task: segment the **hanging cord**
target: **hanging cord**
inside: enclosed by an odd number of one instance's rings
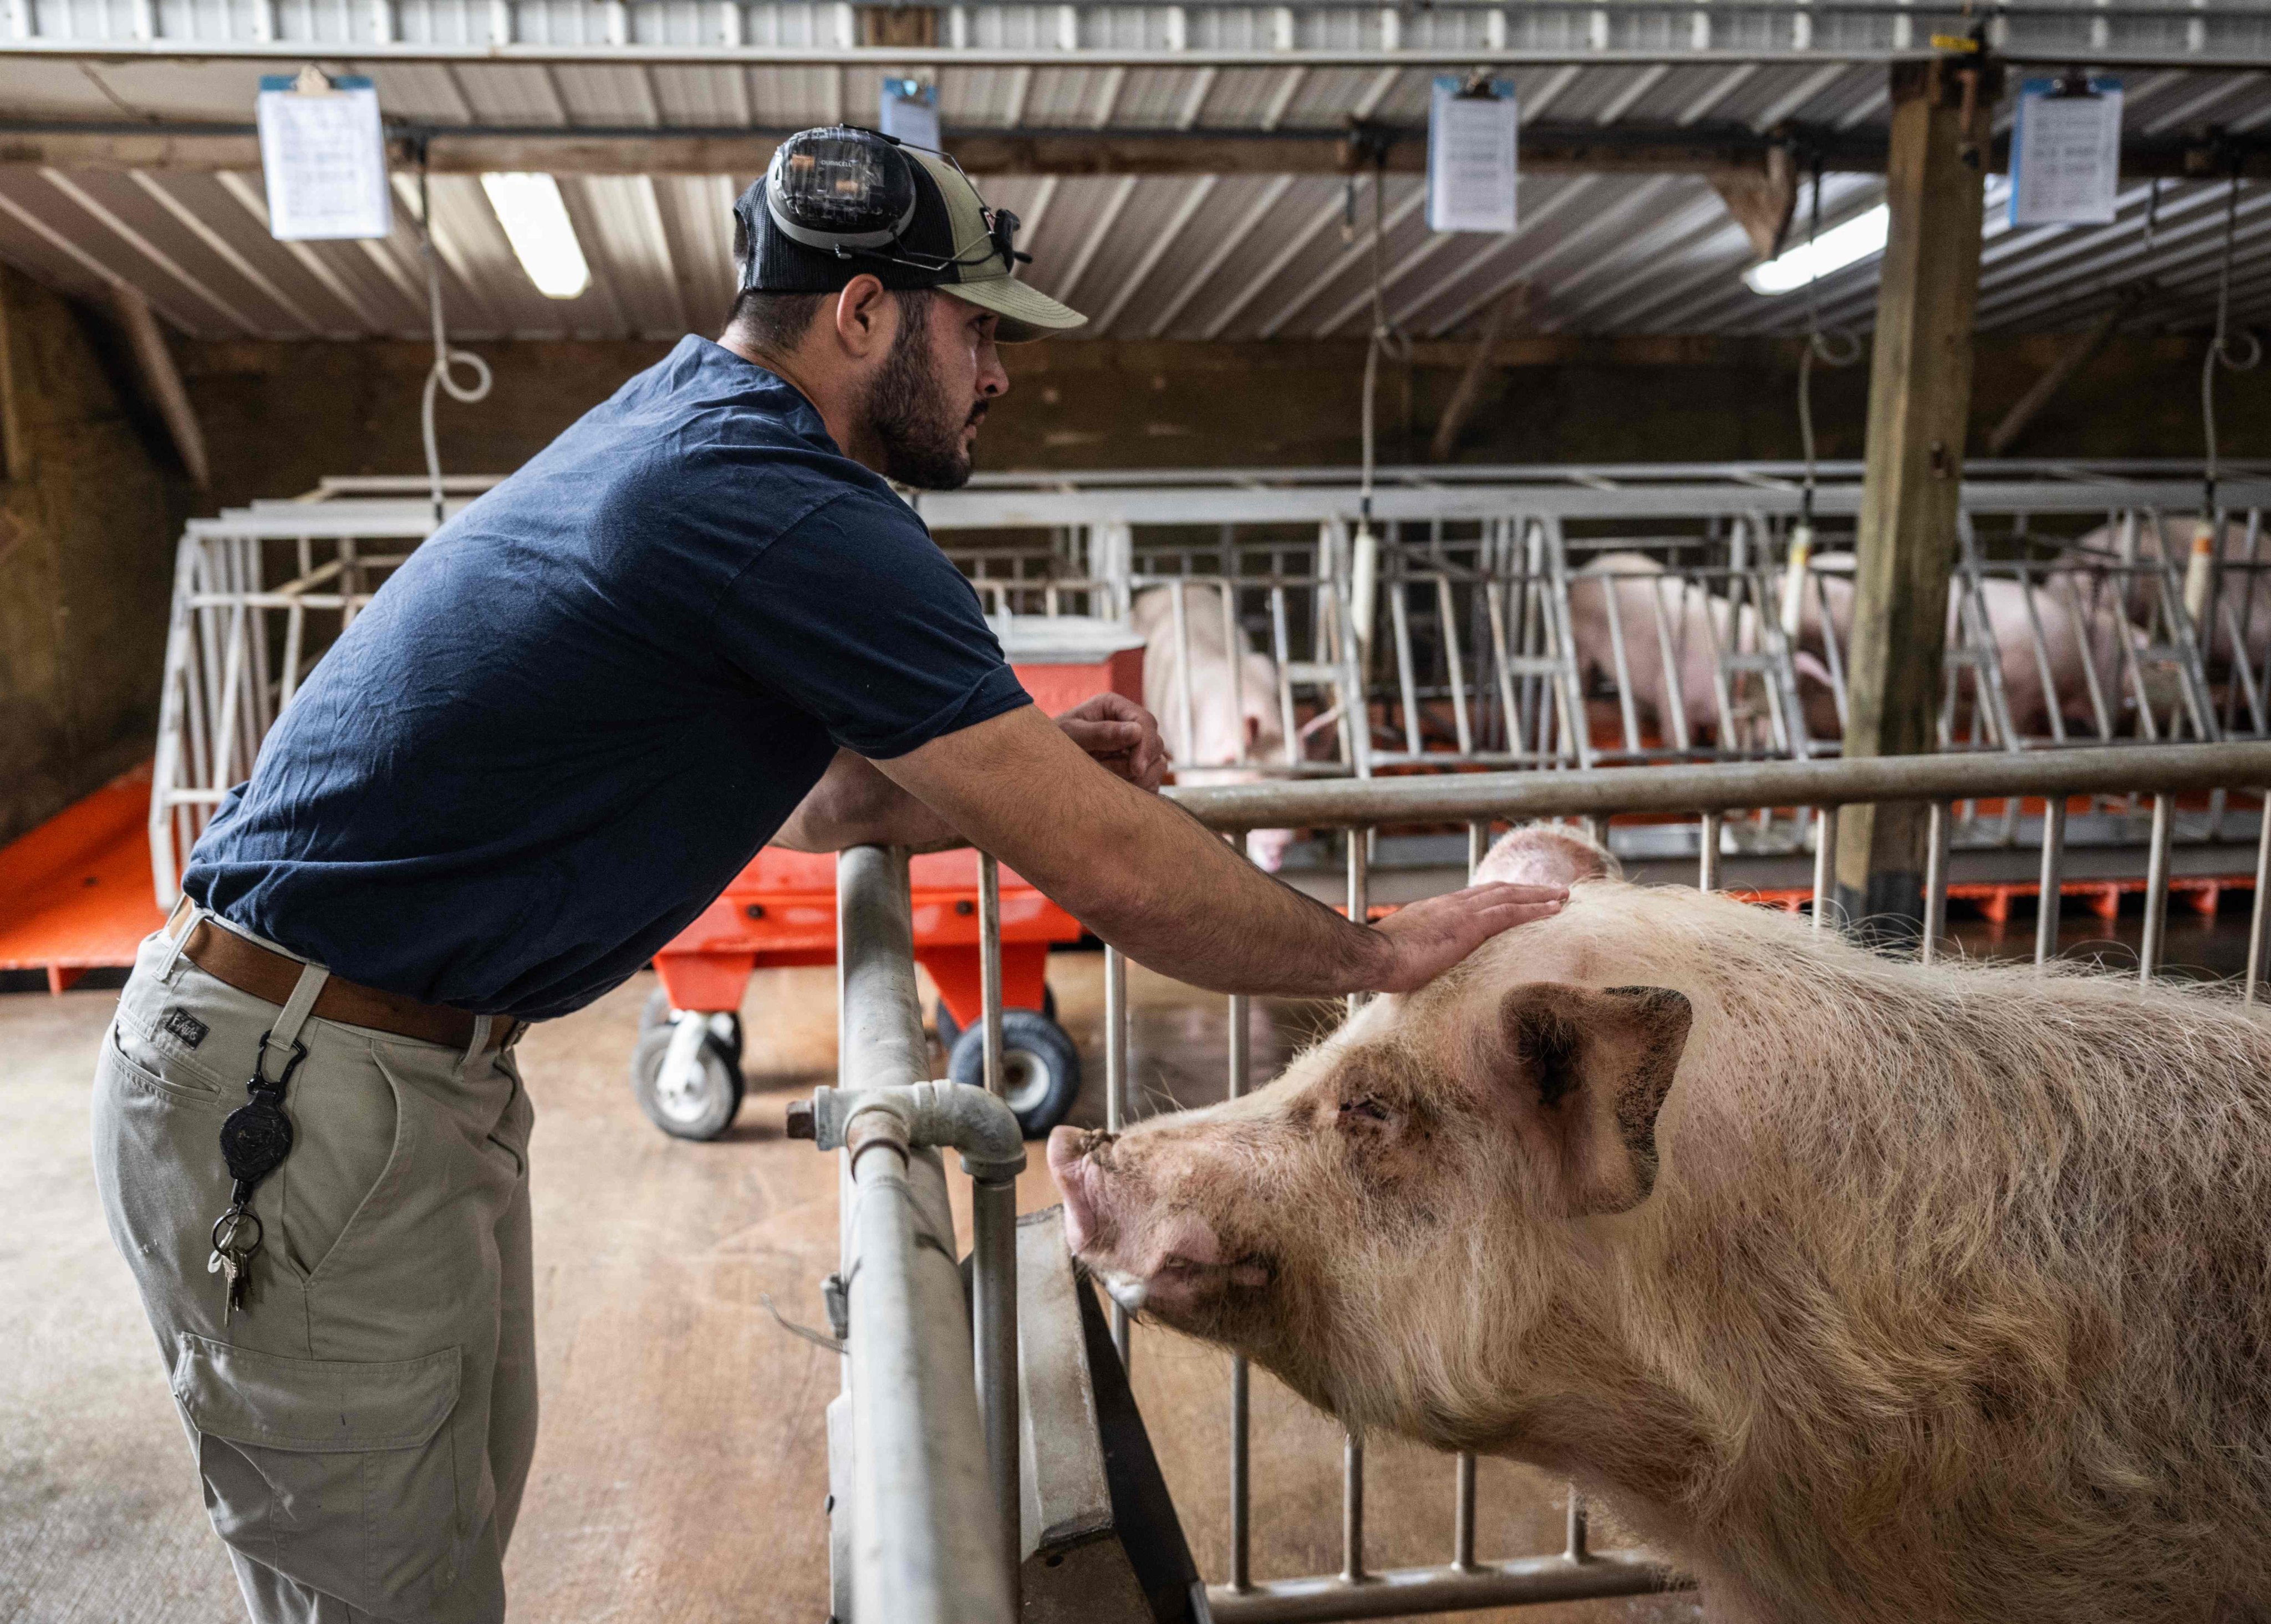
[[[475,404],[488,397],[494,379],[488,364],[474,352],[448,347],[443,312],[438,259],[430,232],[431,212],[428,170],[422,142],[419,149],[420,248],[425,268],[435,357],[424,384],[421,403],[421,431],[435,521],[438,527],[444,517],[444,494],[436,424],[436,391],[446,391],[452,399],[465,404]],[[461,384],[452,375],[452,367],[470,366],[477,379],[471,386]]]
[[[1799,518],[1792,530],[1779,616],[1785,637],[1796,638],[1802,624],[1803,591],[1810,564],[1817,485],[1817,454],[1811,394],[1812,370],[1816,362],[1840,369],[1857,363],[1863,351],[1860,339],[1846,328],[1823,329],[1821,318],[1817,270],[1809,275],[1807,286],[1807,339],[1799,358],[1798,406],[1804,469]],[[1807,243],[1811,247],[1820,236],[1823,170],[1818,156],[1813,168]]]
[[[1409,340],[1389,322],[1384,305],[1384,195],[1385,153],[1382,149],[1374,173],[1372,190],[1374,220],[1370,249],[1370,298],[1372,318],[1365,367],[1361,435],[1360,516],[1364,529],[1370,529],[1376,458],[1376,384],[1380,360],[1385,352],[1407,360],[1410,354]]]
[[[2224,247],[2219,278],[2215,333],[2203,362],[2201,392],[2205,441],[2204,485],[2201,522],[2204,529],[2214,525],[2218,477],[2218,447],[2214,386],[2217,367],[2236,373],[2252,369],[2262,361],[2262,344],[2253,332],[2244,331],[2237,336],[2245,342],[2244,352],[2235,352],[2230,330],[2229,309],[2241,180],[2236,163],[2229,185]]]
[[[2234,258],[2237,218],[2241,175],[2236,160],[2230,183],[2223,252],[2220,269],[2215,332],[2202,364],[2201,399],[2205,445],[2201,509],[2192,541],[2184,583],[2184,602],[2187,615],[2197,623],[2208,608],[2220,530],[2217,500],[2219,452],[2214,385],[2218,367],[2235,372],[2249,371],[2260,361],[2263,349],[2252,332],[2243,332],[2244,354],[2234,353],[2229,324],[2230,287]]]

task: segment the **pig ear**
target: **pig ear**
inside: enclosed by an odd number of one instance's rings
[[[1504,1047],[1498,1082],[1507,1091],[1515,1130],[1549,1174],[1548,1205],[1566,1216],[1620,1212],[1638,1204],[1651,1192],[1657,1170],[1655,1124],[1675,1074],[1691,1023],[1690,1002],[1679,991],[1649,986],[1597,989],[1556,983],[1535,983],[1514,988],[1501,1002],[1500,1028]]]

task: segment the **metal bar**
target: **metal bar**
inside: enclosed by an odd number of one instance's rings
[[[1835,908],[1835,875],[1839,808],[1832,804],[1816,808],[1816,843],[1813,897],[1813,928],[1819,933],[1829,927],[1830,916]]]
[[[979,907],[983,1041],[983,1083],[988,1092],[1003,1099],[1006,1091],[1002,1064],[1002,998],[1001,943],[1001,907],[998,860],[992,853],[979,853]]]
[[[1367,845],[1371,835],[1369,830],[1352,828],[1346,831],[1346,910],[1348,920],[1360,927],[1367,924],[1369,916]],[[1351,1016],[1363,1008],[1369,995],[1357,991],[1347,995],[1347,1010]]]
[[[995,1499],[987,1492],[987,1449],[970,1342],[941,1330],[963,1322],[965,1310],[936,1153],[878,1139],[846,1152],[851,1204],[845,1225],[850,1319],[847,1379],[855,1413],[852,1576],[858,1617],[939,1624],[996,1624],[1015,1615],[1002,1577]],[[929,1068],[916,995],[906,852],[864,846],[838,856],[839,1084],[847,1089],[904,1086],[923,1080]]]
[[[1250,1588],[1250,1371],[1245,1356],[1233,1354],[1231,1374],[1231,1542],[1229,1589],[1241,1593]],[[1235,1099],[1245,1094],[1250,1074],[1250,999],[1233,994],[1228,997],[1228,1026],[1226,1099]]]
[[[2056,957],[2062,906],[2062,874],[2067,817],[2066,796],[2056,793],[2045,799],[2038,887],[2038,913],[2034,962],[2039,967]]]
[[[1473,753],[1474,735],[1465,677],[1464,664],[1458,634],[1454,589],[1448,574],[1436,576],[1439,623],[1441,628],[1458,749],[1463,756]]]
[[[2140,978],[2148,983],[2159,974],[2165,949],[2169,873],[2174,806],[2174,795],[2163,792],[2154,796],[2144,923],[2140,951]]]
[[[1477,1466],[1476,1456],[1470,1452],[1461,1452],[1456,1456],[1455,1475],[1455,1515],[1453,1568],[1463,1572],[1474,1571]]]
[[[1105,963],[1106,1091],[1106,1129],[1110,1133],[1123,1132],[1126,1123],[1127,1077],[1128,1060],[1128,1015],[1127,1004],[1126,959],[1118,949],[1106,945]],[[1114,1301],[1110,1315],[1113,1339],[1124,1369],[1128,1367],[1131,1351],[1129,1318],[1124,1307]]]
[[[1929,806],[1928,814],[1925,911],[1920,953],[1922,962],[1928,965],[1937,962],[1940,943],[1946,928],[1947,877],[1950,815],[1947,804],[1935,801]]]
[[[1719,890],[1720,868],[1720,838],[1724,817],[1719,811],[1705,811],[1701,817],[1699,830],[1698,888],[1708,891]]]
[[[1369,1573],[1362,1585],[1350,1585],[1336,1576],[1267,1582],[1241,1595],[1217,1586],[1207,1596],[1215,1624],[1311,1624],[1558,1601],[1647,1594],[1677,1587],[1681,1582],[1671,1570],[1641,1553],[1609,1550],[1576,1563],[1560,1554],[1482,1565],[1473,1573],[1446,1566]]]
[[[975,1377],[999,1524],[1005,1544],[1001,1557],[1013,1617],[1017,1610],[1022,1562],[1017,1305],[1016,1285],[1016,1192],[1014,1180],[972,1182],[973,1329]],[[991,853],[979,853],[979,902],[985,1089],[1004,1101],[999,863]]]
[[[1488,820],[1476,820],[1469,823],[1466,868],[1468,882],[1472,883],[1477,871],[1488,851],[1492,825]]]
[[[1589,1515],[1587,1502],[1582,1491],[1572,1483],[1567,1488],[1565,1556],[1571,1563],[1582,1564],[1592,1560],[1589,1549]]]
[[[1342,1583],[1355,1585],[1366,1578],[1364,1564],[1364,1446],[1360,1436],[1353,1433],[1344,1434],[1343,1524],[1344,1562],[1340,1576]]]
[[[1828,760],[1668,765],[1641,773],[1608,770],[1554,772],[1470,773],[1174,788],[1165,792],[1210,827],[1231,829],[1288,826],[1334,827],[1395,822],[1514,820],[1599,813],[1686,812],[1722,808],[1874,801],[1955,800],[1978,795],[2079,793],[2118,788],[2167,794],[2271,781],[2271,742],[2227,741],[2212,744],[2084,748],[2064,751],[1928,755]]]
[[[1415,754],[1421,752],[1421,736],[1416,695],[1417,684],[1409,621],[1406,582],[1400,575],[1386,585],[1390,605],[1395,661],[1399,689],[1400,707],[1407,749]]]
[[[2256,1003],[2265,966],[2267,922],[2271,922],[2271,792],[2265,792],[2259,801],[2259,847],[2254,882],[2254,894],[2251,915],[2245,1002],[2251,1006]]]
[[[1083,46],[1076,50],[1022,47],[786,45],[724,42],[474,41],[440,39],[356,41],[351,52],[355,62],[545,65],[701,67],[991,69],[1334,70],[1598,67],[1722,68],[1744,65],[1880,66],[1932,59],[1927,49],[1892,45],[1768,49],[1641,44],[1592,48],[1564,44],[1493,47],[1471,43],[1381,48],[1304,47],[1284,50],[1237,47]],[[308,55],[304,40],[53,37],[43,35],[0,39],[0,58],[100,61],[162,60],[298,62]],[[2090,53],[2093,68],[2187,71],[2244,65],[2246,58],[2170,50],[2157,42]],[[2075,57],[2073,48],[2014,47],[2008,59],[2015,64],[2064,68]]]

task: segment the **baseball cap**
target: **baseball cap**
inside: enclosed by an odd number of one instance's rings
[[[872,274],[893,289],[934,287],[998,315],[1001,341],[1026,342],[1082,325],[1087,318],[1015,277],[1016,216],[988,208],[968,175],[947,155],[856,127],[835,126],[803,130],[783,142],[766,174],[742,193],[734,205],[734,247],[741,289],[786,293],[834,293],[859,274]]]

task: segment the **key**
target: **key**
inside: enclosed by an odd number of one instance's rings
[[[221,1272],[224,1279],[224,1326],[227,1323],[240,1307],[242,1292],[243,1269],[235,1254],[216,1250],[208,1264],[208,1272]]]

